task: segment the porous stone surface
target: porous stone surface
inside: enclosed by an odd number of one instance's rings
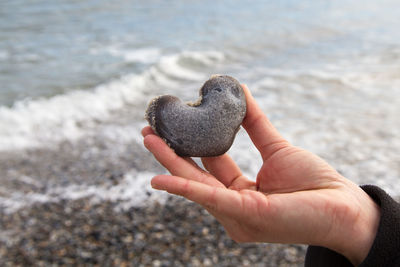
[[[163,138],[166,142],[178,155],[186,157],[208,157],[221,155],[227,151],[231,146],[242,121],[246,114],[246,100],[242,87],[238,81],[232,77],[225,75],[213,75],[209,80],[204,83],[199,92],[200,96],[199,100],[193,103],[183,103],[179,98],[169,95],[158,96],[151,101],[146,111],[145,117],[156,134]]]

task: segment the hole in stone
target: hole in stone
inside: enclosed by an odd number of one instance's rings
[[[231,89],[232,94],[236,97],[239,98],[240,96],[240,89],[242,89],[237,86],[233,86]]]
[[[183,142],[179,137],[176,141],[181,145],[183,144]]]

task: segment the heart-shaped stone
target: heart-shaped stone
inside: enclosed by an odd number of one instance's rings
[[[246,99],[242,88],[239,82],[235,79],[229,76],[223,75],[213,75],[209,80],[204,83],[199,92],[200,96],[199,100],[194,103],[183,103],[179,98],[168,95],[159,96],[150,101],[145,117],[156,134],[163,138],[166,142],[178,155],[186,157],[208,157],[221,155],[227,151],[231,146],[242,121],[246,114]]]

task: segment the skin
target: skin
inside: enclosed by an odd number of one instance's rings
[[[205,169],[200,168],[192,159],[179,157],[147,126],[142,131],[145,146],[154,156],[172,175],[157,175],[150,181],[153,188],[182,196],[201,205],[221,223],[230,237],[237,242],[300,243],[327,247],[345,256],[355,265],[360,264],[366,257],[373,243],[379,223],[380,209],[369,196],[355,184],[342,176],[327,163],[316,155],[292,145],[281,136],[262,111],[246,86],[242,85],[246,95],[247,113],[242,125],[261,155],[263,162],[255,182],[246,178],[237,165],[228,154],[201,159]]]

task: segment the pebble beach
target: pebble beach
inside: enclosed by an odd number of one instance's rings
[[[8,235],[6,242],[2,237],[0,253],[2,266],[47,266],[51,265],[64,266],[177,266],[303,266],[306,247],[301,245],[261,244],[237,244],[228,237],[218,222],[196,205],[175,197],[169,197],[166,204],[155,203],[145,208],[131,208],[124,212],[115,212],[113,203],[109,202],[93,204],[87,199],[37,205],[1,219],[2,235]]]

